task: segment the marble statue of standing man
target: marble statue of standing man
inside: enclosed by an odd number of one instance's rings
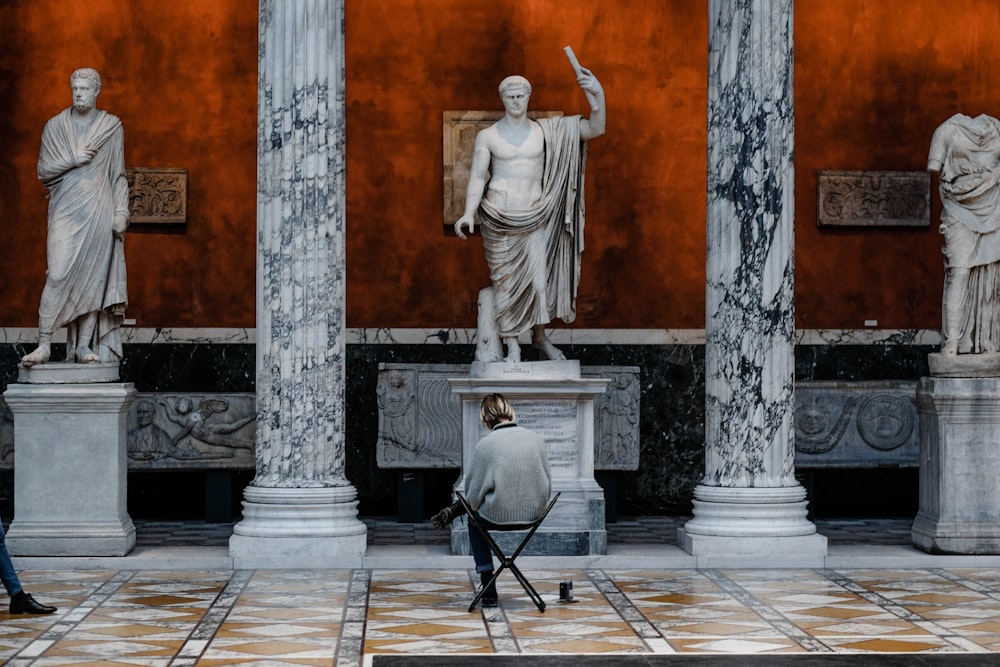
[[[20,361],[27,367],[48,362],[51,355],[51,338],[56,329],[67,327],[67,363],[117,362],[123,353],[120,331],[127,302],[124,251],[124,234],[129,221],[128,188],[124,163],[124,138],[120,118],[96,108],[96,99],[101,90],[101,77],[95,69],[85,68],[74,71],[70,78],[73,105],[48,121],[43,132],[37,170],[38,177],[49,191],[46,278],[39,306],[39,346]]]
[[[457,235],[465,240],[464,228],[472,233],[477,210],[481,219],[484,250],[492,279],[495,321],[500,337],[507,347],[506,361],[517,362],[522,358],[517,336],[531,330],[533,344],[547,360],[566,358],[545,336],[545,325],[555,318],[568,322],[574,321],[584,229],[584,172],[587,141],[604,134],[606,122],[605,95],[599,80],[587,69],[579,66],[568,47],[567,52],[591,108],[590,119],[578,115],[532,120],[526,114],[532,86],[523,76],[507,76],[498,87],[505,114],[502,119],[477,134],[463,216],[453,225]]]

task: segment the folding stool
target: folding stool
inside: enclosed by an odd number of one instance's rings
[[[555,504],[562,492],[557,492],[550,500],[537,519],[529,523],[503,525],[502,528],[495,527],[488,529],[480,525],[478,516],[461,493],[456,492],[459,501],[468,516],[470,531],[473,527],[483,535],[492,552],[500,560],[500,566],[495,571],[491,580],[479,590],[469,607],[468,611],[472,612],[481,599],[485,591],[491,584],[495,584],[501,572],[505,569],[509,569],[518,580],[530,598],[541,612],[545,611],[546,604],[517,566],[515,561]],[[505,555],[502,550],[490,534],[490,530],[498,530],[507,531],[524,530],[528,531],[520,543],[510,556]]]

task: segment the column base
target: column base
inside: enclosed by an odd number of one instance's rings
[[[816,526],[807,518],[805,491],[801,486],[752,488],[711,487],[700,485],[694,491],[694,518],[678,530],[678,544],[691,555],[723,559],[761,559],[762,563],[774,558],[799,561],[804,565],[821,565],[827,553],[827,538],[816,533]]]
[[[309,567],[360,567],[366,551],[367,527],[357,517],[356,491],[353,486],[305,488],[281,488],[255,487],[251,485],[244,491],[243,520],[236,525],[230,541],[230,553],[236,569],[253,569]]]

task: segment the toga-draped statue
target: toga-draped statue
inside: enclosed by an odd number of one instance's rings
[[[454,225],[456,234],[465,240],[464,227],[473,232],[475,212],[481,217],[484,249],[493,287],[492,302],[480,298],[480,343],[484,336],[484,320],[494,325],[507,350],[506,361],[515,362],[522,360],[517,336],[532,331],[532,343],[546,359],[565,359],[562,353],[545,337],[545,325],[557,318],[569,323],[575,319],[581,255],[584,248],[584,173],[587,141],[605,134],[606,116],[604,90],[594,74],[578,65],[570,50],[566,50],[591,108],[590,119],[578,115],[532,120],[526,114],[532,86],[523,76],[509,76],[498,85],[505,116],[477,134],[463,216]],[[499,361],[499,345],[485,358],[477,351],[479,361]],[[482,310],[492,308],[492,315],[484,317]]]
[[[67,363],[117,362],[122,356],[121,327],[127,302],[124,251],[124,234],[129,221],[128,186],[124,163],[124,142],[122,124],[119,118],[94,106],[102,85],[97,70],[85,68],[74,71],[70,78],[73,105],[48,121],[43,132],[37,170],[38,177],[49,191],[46,279],[39,306],[39,346],[20,361],[27,367],[48,362],[51,355],[51,338],[56,329],[67,326]]]
[[[940,229],[944,237],[945,280],[942,304],[942,353],[947,355],[992,353],[1000,350],[1000,121],[984,114],[974,118],[957,113],[939,126],[934,133],[929,151],[928,170],[939,173],[939,191],[943,206]]]

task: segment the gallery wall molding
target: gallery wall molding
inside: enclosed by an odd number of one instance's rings
[[[606,344],[611,345],[705,345],[704,329],[563,329],[547,329],[548,336],[555,344],[570,345]],[[929,329],[798,329],[796,333],[796,344],[824,346],[851,345],[908,346],[936,346],[941,344],[940,331]],[[475,345],[475,328],[347,328],[346,343],[354,345],[444,345],[448,344]],[[125,327],[123,341],[127,344],[256,344],[255,328],[163,328]],[[35,344],[38,339],[37,328],[1,327],[0,344]],[[54,335],[53,343],[65,343],[65,330]]]

